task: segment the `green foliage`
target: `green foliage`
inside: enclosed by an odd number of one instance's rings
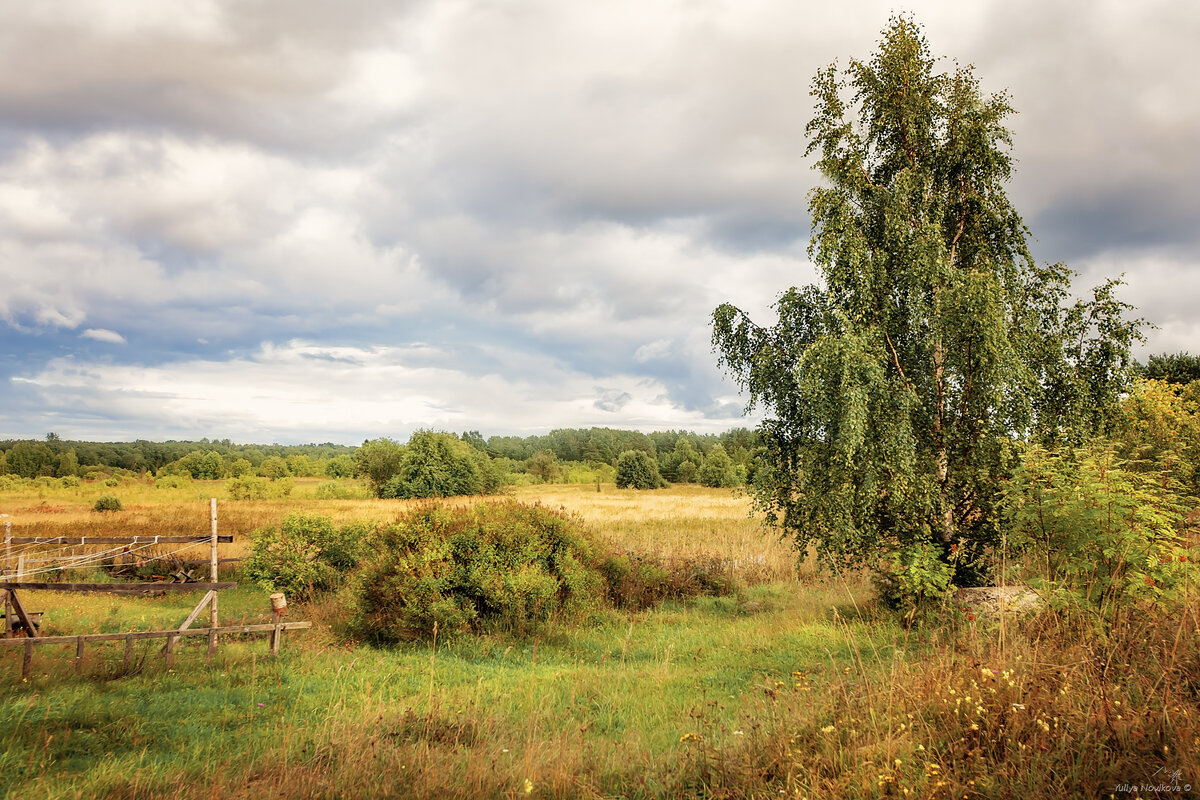
[[[663,488],[667,485],[664,479],[660,475],[657,462],[649,453],[641,450],[626,450],[617,458],[615,480],[616,488],[654,489]]]
[[[721,444],[716,444],[708,453],[698,471],[698,479],[701,484],[708,487],[723,488],[731,487],[740,484],[739,475],[732,460],[728,455]]]
[[[1139,380],[1133,384],[1122,402],[1113,435],[1117,456],[1129,470],[1160,474],[1185,496],[1195,500],[1200,499],[1200,381],[1183,386],[1156,380]]]
[[[178,465],[181,471],[188,473],[194,480],[217,480],[223,478],[225,473],[224,463],[220,453],[214,450],[194,450],[179,460]]]
[[[277,456],[272,456],[265,459],[259,466],[257,471],[260,476],[273,480],[291,476],[292,473],[286,460]]]
[[[178,489],[187,486],[190,482],[190,478],[183,475],[165,475],[155,480],[154,484],[156,488],[167,489]]]
[[[113,495],[103,495],[96,500],[93,505],[92,510],[96,512],[119,511],[123,510],[123,506],[121,500],[117,497]]]
[[[1064,308],[1071,273],[1060,265],[1038,267],[1028,252],[1026,228],[1003,190],[1012,166],[1005,118],[1013,112],[1005,95],[984,96],[970,68],[941,74],[916,23],[899,16],[885,29],[877,53],[868,61],[851,60],[843,75],[831,65],[812,82],[817,112],[808,127],[809,147],[827,184],[809,194],[813,233],[810,250],[824,284],[786,291],[776,305],[778,323],[761,328],[730,304],[715,309],[713,341],[721,362],[768,414],[760,429],[765,449],[754,479],[757,506],[803,550],[812,544],[823,562],[844,567],[875,563],[884,550],[915,559],[932,542],[946,563],[957,545],[956,585],[982,578],[962,565],[975,563],[999,539],[998,486],[1012,465],[1010,441],[1027,435],[1078,440],[1110,423],[1131,362],[1129,346],[1138,335],[1108,281],[1088,299]]]
[[[319,499],[364,499],[365,495],[361,487],[347,485],[337,481],[328,481],[318,485],[315,490],[315,496]]]
[[[685,460],[679,464],[676,470],[676,481],[682,483],[696,483],[699,478],[699,471],[696,464],[689,460]]]
[[[290,477],[273,480],[258,476],[245,475],[241,477],[230,479],[225,486],[230,499],[247,501],[252,500],[263,500],[289,496],[294,487],[294,482]]]
[[[240,457],[233,460],[230,466],[230,476],[237,478],[253,473],[253,466],[249,460]]]
[[[63,487],[74,488],[81,486],[81,479],[76,475],[73,474],[62,477],[60,480]]]
[[[1157,380],[1180,386],[1186,385],[1194,381],[1200,381],[1200,355],[1192,355],[1187,352],[1173,354],[1165,354],[1151,355],[1144,369],[1144,378],[1151,380]]]
[[[875,586],[880,596],[890,607],[906,611],[910,618],[920,608],[930,608],[942,603],[952,591],[952,581],[955,571],[952,564],[943,558],[942,548],[930,542],[914,542],[909,546],[890,555],[883,560],[874,577]]]
[[[56,475],[61,478],[66,477],[77,477],[79,473],[79,463],[74,449],[68,449],[59,454],[57,460]]]
[[[540,483],[550,483],[559,482],[561,475],[561,470],[555,454],[548,450],[539,450],[525,462],[525,471],[536,478]]]
[[[354,455],[354,475],[365,479],[374,495],[382,496],[383,487],[399,473],[403,462],[404,446],[388,438],[366,440]]]
[[[293,514],[286,517],[279,527],[268,526],[251,532],[251,553],[243,564],[244,574],[270,591],[282,591],[291,599],[302,602],[312,599],[316,594],[338,587],[346,571],[354,568],[367,553],[370,528],[360,523],[337,528],[327,516]]]
[[[29,483],[29,479],[13,474],[2,474],[0,477],[0,490],[6,491],[24,487]]]
[[[359,590],[357,626],[373,641],[392,642],[430,635],[436,622],[440,636],[466,631],[506,630],[521,635],[537,631],[554,617],[576,617],[594,607],[601,595],[602,580],[592,564],[593,556],[579,520],[562,512],[510,501],[463,507],[431,505],[416,510],[380,532],[375,543],[377,557],[364,570]]]
[[[347,478],[355,475],[355,462],[354,457],[347,454],[341,454],[329,460],[325,466],[325,475],[332,478]]]
[[[472,447],[451,434],[429,431],[416,431],[404,448],[398,472],[377,491],[380,498],[424,498],[492,494],[498,492],[503,484],[503,475],[486,454]]]
[[[17,441],[7,452],[6,459],[6,468],[10,474],[32,479],[42,475],[49,475],[53,473],[56,461],[53,451],[43,442],[29,441]]]
[[[1028,446],[1005,489],[1006,512],[1011,531],[1009,543],[1015,552],[1026,552],[1032,557],[1039,575],[1030,581],[1048,587],[1058,599],[1094,612],[1099,621],[1109,624],[1134,603],[1173,608],[1183,600],[1183,590],[1195,581],[1195,549],[1189,550],[1182,535],[1184,509],[1168,475],[1160,472],[1132,472],[1115,458],[1112,446],[1094,445],[1072,451],[1054,451],[1037,444]]]
[[[668,599],[685,599],[703,596],[729,596],[736,592],[736,584],[727,565],[718,558],[671,558],[646,554],[612,554],[601,562],[600,569],[604,577],[609,602],[615,607],[628,610],[642,610]]]

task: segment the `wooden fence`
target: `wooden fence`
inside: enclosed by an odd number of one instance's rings
[[[284,631],[311,628],[310,621],[283,622],[280,611],[272,623],[220,627],[218,613],[218,591],[238,588],[236,583],[218,581],[217,543],[231,543],[234,537],[217,535],[217,499],[211,498],[210,534],[206,536],[62,537],[12,537],[11,521],[5,520],[5,563],[10,566],[13,545],[99,545],[210,544],[209,582],[77,583],[54,583],[23,580],[23,558],[18,564],[14,580],[0,580],[0,589],[5,613],[4,638],[0,638],[0,647],[23,646],[22,679],[29,677],[33,650],[36,645],[75,644],[75,669],[81,670],[85,645],[90,642],[125,641],[124,663],[126,670],[130,668],[133,642],[137,640],[166,638],[163,650],[168,665],[174,664],[175,645],[181,637],[203,635],[208,636],[208,658],[213,657],[220,635],[270,633],[270,653],[277,653],[281,645]],[[205,591],[205,595],[177,629],[55,636],[38,636],[38,614],[27,612],[17,592],[27,590],[46,591],[130,594]],[[189,628],[207,606],[209,610],[209,627],[195,629]],[[25,638],[10,638],[17,629],[24,631]]]

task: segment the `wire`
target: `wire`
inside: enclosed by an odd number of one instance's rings
[[[77,558],[82,559],[69,564],[47,567],[23,573],[23,577],[46,574],[74,569],[99,563],[112,553],[118,550],[123,553],[134,553],[157,546],[152,542],[126,550],[124,545],[114,549],[94,554],[88,554]],[[196,544],[190,544],[165,554],[160,554],[144,560],[145,561],[163,560],[186,550],[193,548]]]

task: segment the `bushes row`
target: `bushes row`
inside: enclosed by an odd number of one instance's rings
[[[282,590],[300,602],[340,586],[349,570],[359,567],[352,593],[357,633],[370,641],[391,643],[430,635],[436,625],[440,635],[502,631],[523,635],[542,629],[549,620],[576,621],[607,605],[636,610],[668,598],[732,594],[734,587],[731,575],[717,559],[702,561],[656,559],[627,554],[600,554],[577,517],[538,505],[525,505],[511,500],[458,508],[432,504],[414,510],[392,524],[376,527],[359,524],[336,528],[327,517],[291,515],[280,525],[252,533],[252,554],[243,567],[247,576],[271,590]]]

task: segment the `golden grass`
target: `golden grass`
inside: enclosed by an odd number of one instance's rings
[[[207,535],[209,531],[209,497],[218,497],[218,533],[236,537],[233,544],[219,546],[219,558],[243,558],[248,552],[248,535],[257,528],[278,524],[288,513],[323,514],[339,525],[354,521],[390,522],[425,501],[362,499],[331,500],[314,497],[321,478],[298,478],[291,496],[269,500],[237,501],[228,499],[223,481],[195,481],[177,489],[161,489],[149,484],[129,480],[114,488],[98,483],[71,489],[40,490],[35,487],[0,494],[0,513],[8,513],[14,536],[100,536]],[[605,543],[618,550],[648,553],[668,558],[719,558],[755,577],[755,582],[791,580],[796,574],[796,552],[765,529],[750,513],[750,500],[729,490],[683,485],[656,491],[618,490],[611,484],[569,485],[550,484],[511,488],[510,495],[523,502],[538,502],[578,514]],[[125,506],[123,511],[99,513],[90,510],[96,498],[105,494],[117,495]],[[208,545],[200,544],[180,556],[192,559],[207,559]],[[454,504],[477,503],[490,498],[470,497],[446,500]],[[78,555],[93,548],[71,548],[66,555]]]

